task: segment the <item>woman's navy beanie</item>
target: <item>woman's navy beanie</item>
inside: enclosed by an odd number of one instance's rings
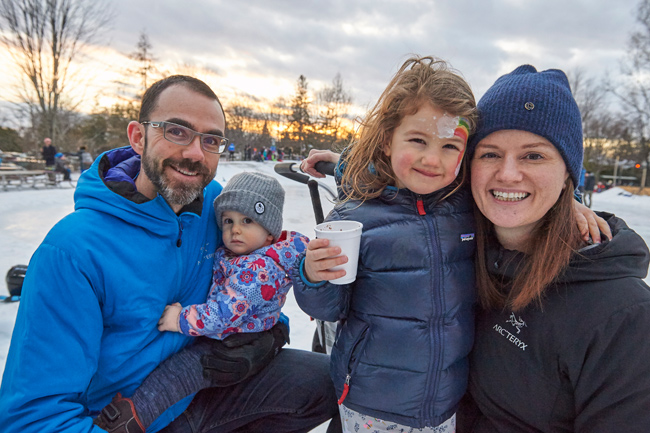
[[[555,68],[539,72],[532,65],[522,65],[510,73],[500,77],[478,102],[479,122],[476,132],[470,139],[467,157],[472,158],[475,147],[482,139],[494,132],[501,130],[524,130],[541,136],[553,143],[562,156],[575,186],[578,187],[583,160],[583,148],[582,121],[578,106],[572,94],[568,80],[564,72]]]

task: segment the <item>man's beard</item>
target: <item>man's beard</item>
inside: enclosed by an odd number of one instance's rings
[[[149,155],[147,151],[148,144],[145,136],[145,145],[143,154],[141,160],[142,168],[149,179],[153,184],[160,195],[171,205],[177,205],[184,206],[191,203],[202,194],[203,190],[210,182],[214,177],[216,173],[216,169],[211,172],[206,166],[201,163],[185,159],[178,160],[170,159],[161,160]],[[197,172],[196,176],[202,180],[201,184],[193,183],[184,183],[169,179],[164,169],[168,166],[175,167],[190,172]]]

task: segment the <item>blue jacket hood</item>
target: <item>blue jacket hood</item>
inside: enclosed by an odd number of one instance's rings
[[[159,195],[151,200],[136,191],[135,180],[140,170],[140,157],[131,147],[127,146],[106,152],[96,159],[90,169],[85,171],[80,177],[74,194],[75,210],[90,209],[118,216],[130,224],[137,225],[148,231],[155,233],[165,233],[169,228],[170,223],[169,216],[174,213],[163,197]],[[183,208],[180,213],[189,212],[201,217],[204,195],[201,195],[195,202]]]

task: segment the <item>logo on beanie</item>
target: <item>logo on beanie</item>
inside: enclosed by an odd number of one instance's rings
[[[262,214],[265,212],[265,207],[263,203],[261,202],[256,202],[254,208],[255,206],[255,209],[256,213],[261,215]]]

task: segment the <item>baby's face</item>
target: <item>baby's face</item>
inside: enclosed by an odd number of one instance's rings
[[[265,246],[271,245],[273,241],[273,236],[263,227],[252,219],[245,215],[235,211],[224,211],[222,214],[222,237],[225,247],[237,255],[245,255]]]

